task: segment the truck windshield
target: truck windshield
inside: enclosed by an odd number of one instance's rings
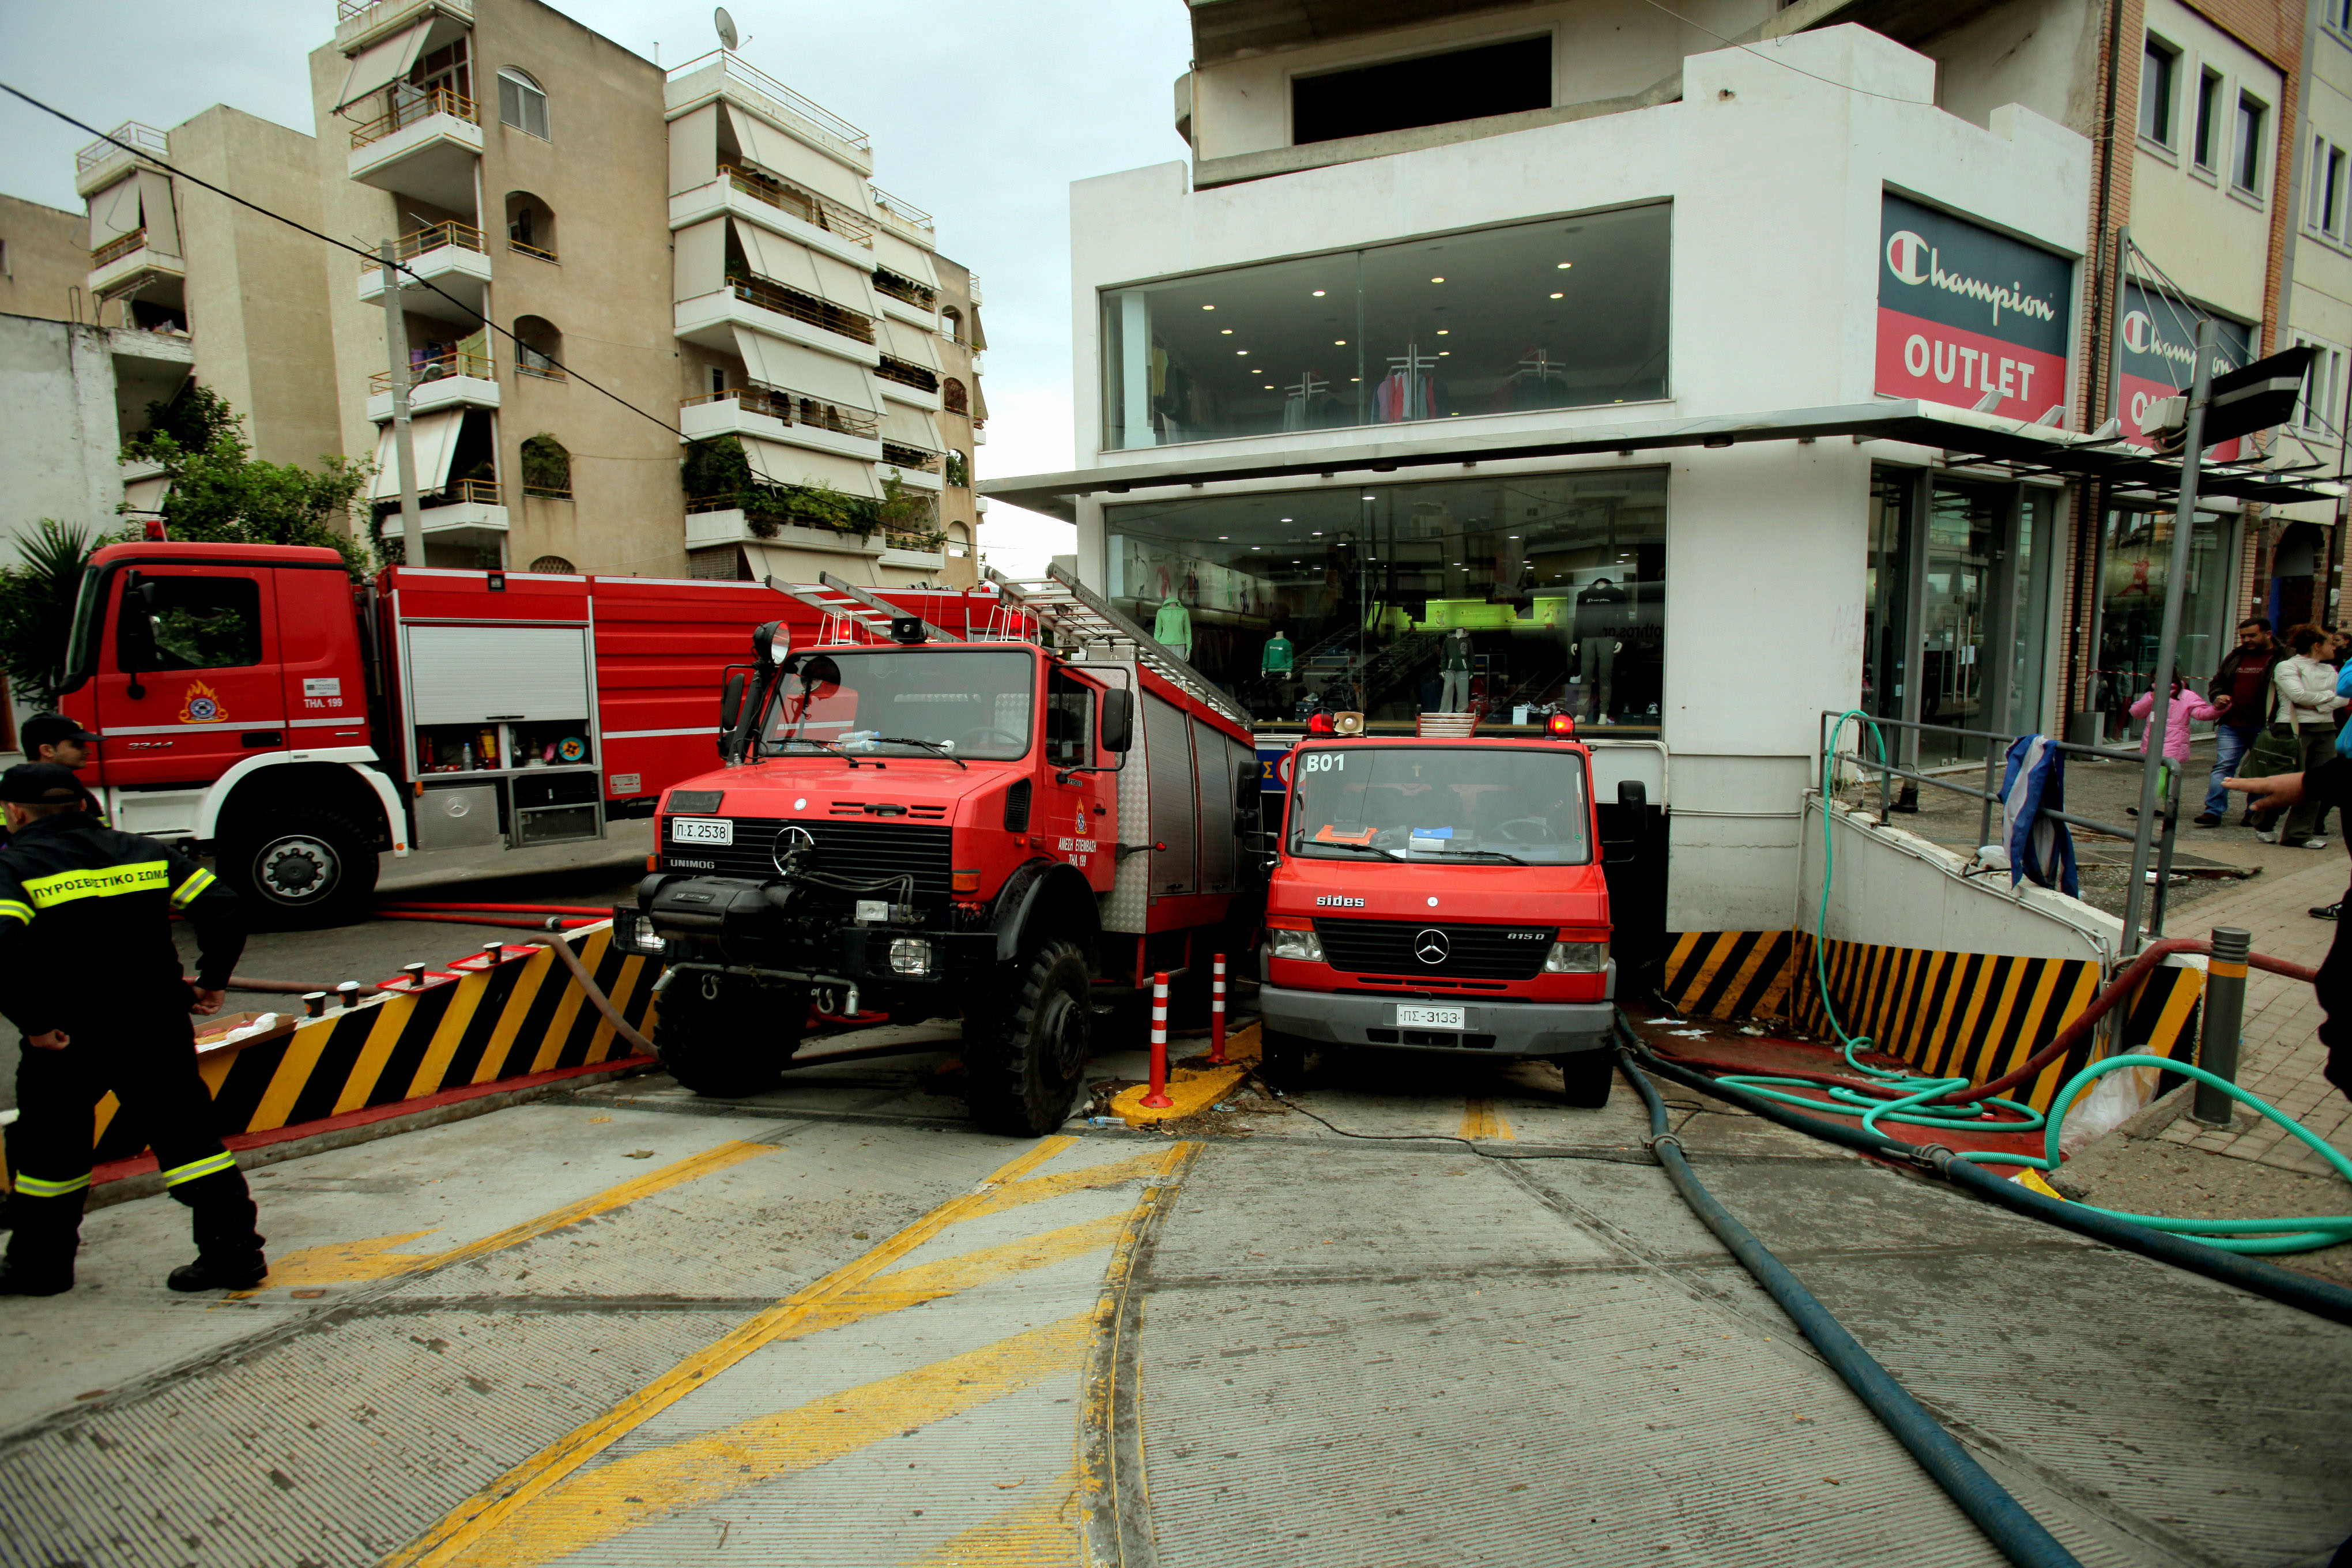
[[[1289,822],[1289,853],[1309,858],[1565,865],[1587,863],[1591,858],[1585,767],[1577,752],[1527,747],[1318,746],[1300,752],[1295,764]]]
[[[102,568],[93,565],[84,569],[68,636],[61,690],[76,689],[96,668],[100,616],[105,574]]]
[[[877,648],[804,654],[781,679],[763,730],[763,754],[770,756],[832,751],[907,756],[945,753],[967,760],[1016,760],[1030,749],[1036,666],[1028,655],[1017,652]]]

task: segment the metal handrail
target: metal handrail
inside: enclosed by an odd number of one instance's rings
[[[485,251],[482,233],[478,227],[455,220],[444,220],[401,237],[395,242],[395,260],[410,260],[435,249],[448,247],[467,248],[480,253]],[[382,263],[379,258],[369,258],[361,262],[362,274],[380,270]]]
[[[137,121],[129,121],[116,127],[107,138],[89,144],[77,153],[77,174],[85,173],[112,158],[125,153],[125,148],[115,143],[129,143],[131,149],[143,149],[168,155],[169,145],[167,133]]]
[[[935,230],[935,220],[932,214],[869,184],[868,188],[877,207],[914,226],[926,230]]]
[[[748,64],[732,51],[725,48],[709,52],[667,71],[665,79],[672,82],[705,68],[715,58],[720,62],[723,74],[740,79],[793,113],[807,120],[819,130],[869,155],[872,151],[871,138],[867,132]]]
[[[718,165],[719,173],[736,189],[787,214],[800,208],[796,216],[816,226],[836,234],[871,250],[875,227],[866,216],[832,198],[826,197],[753,165],[723,163]]]
[[[418,362],[411,367],[409,377],[413,391],[426,382],[455,375],[490,379],[494,377],[494,363],[487,356],[453,350]],[[370,384],[372,392],[388,392],[391,388],[391,371],[373,373]]]
[[[873,276],[873,283],[877,291],[923,310],[935,312],[937,309],[937,293],[929,287],[883,268],[876,268]]]
[[[424,504],[428,508],[446,505],[476,504],[493,506],[501,504],[501,488],[496,481],[475,479],[462,479],[452,481],[438,496],[427,496]]]
[[[509,250],[521,253],[547,262],[560,264],[558,253],[514,238],[510,236],[507,243]]]
[[[931,394],[939,394],[941,384],[939,375],[926,367],[884,353],[874,371],[877,376]]]
[[[798,424],[862,437],[872,437],[878,433],[879,418],[874,412],[823,400],[788,389],[748,385],[680,399],[680,408],[733,400],[746,412],[757,413],[787,424]]]
[[[726,279],[738,299],[760,308],[769,310],[867,344],[875,342],[872,318],[754,275],[734,274]]]
[[[146,243],[146,229],[142,226],[121,236],[90,252],[90,266],[93,270],[100,269],[143,247]]]
[[[350,148],[356,150],[386,138],[407,126],[436,114],[446,114],[469,123],[479,124],[478,109],[473,100],[446,87],[432,87],[413,99],[397,102],[385,113],[351,132]]]

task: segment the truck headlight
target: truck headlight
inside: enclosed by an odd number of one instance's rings
[[[664,941],[652,924],[635,909],[615,907],[613,918],[613,942],[625,952],[659,956],[664,951]]]
[[[1608,960],[1607,942],[1555,942],[1543,963],[1543,972],[1552,973],[1589,973],[1605,972]]]
[[[896,973],[915,976],[926,975],[931,973],[933,961],[931,945],[927,940],[902,938],[892,941],[889,951],[890,968]]]
[[[1318,936],[1313,931],[1285,928],[1271,928],[1272,956],[1276,958],[1318,963],[1325,962],[1325,954]]]

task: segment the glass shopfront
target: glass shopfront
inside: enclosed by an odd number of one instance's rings
[[[2102,555],[2100,636],[2094,699],[2104,739],[2121,740],[2134,731],[2128,706],[2153,684],[2176,521],[2173,511],[2109,511]],[[2214,514],[2199,514],[2191,534],[2177,665],[2189,682],[2202,691],[2234,639],[2228,545],[2232,531]]]
[[[1660,723],[1664,607],[1666,469],[1650,468],[1233,495],[1111,505],[1105,511],[1107,573],[1112,601],[1267,722],[1303,721],[1317,710],[1364,712],[1374,727],[1410,724],[1419,711],[1471,706],[1493,725],[1537,722],[1557,709],[1585,722],[1653,730]]]
[[[1650,400],[1666,396],[1670,205],[1660,204],[1222,271],[1103,292],[1104,448],[1121,449],[1231,437]]]

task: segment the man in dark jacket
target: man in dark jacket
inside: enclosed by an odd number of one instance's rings
[[[92,1165],[95,1105],[110,1089],[154,1152],[170,1195],[190,1209],[198,1258],[171,1272],[166,1283],[178,1291],[252,1288],[268,1273],[247,1182],[215,1131],[211,1097],[199,1074],[187,1015],[216,1013],[245,936],[236,897],[188,857],[152,839],[109,829],[81,809],[79,788],[68,770],[54,763],[28,763],[0,773],[0,795],[13,836],[0,860],[0,1008],[25,1037],[16,1085],[21,1119],[8,1130],[11,1233],[0,1271],[0,1295],[52,1295],[71,1289],[79,1226]],[[195,984],[185,983],[169,922],[175,910],[191,922],[201,951]]]
[[[2217,754],[2202,811],[2193,820],[2194,826],[2220,826],[2229,810],[2225,783],[2267,724],[2275,668],[2284,656],[2271,636],[2270,624],[2263,616],[2250,616],[2237,627],[2237,646],[2223,658],[2210,683],[2209,697],[2222,710],[2215,728]]]
[[[2352,942],[2347,942],[2345,926],[2339,922],[2328,953],[2316,973],[2314,990],[2324,1017],[2316,1033],[2328,1051],[2324,1075],[2341,1092],[2352,1100]],[[2341,808],[2352,807],[2352,759],[2335,757],[2310,772],[2263,778],[2226,780],[2227,788],[2248,795],[2250,806],[2261,811],[2278,811],[2309,799]]]

